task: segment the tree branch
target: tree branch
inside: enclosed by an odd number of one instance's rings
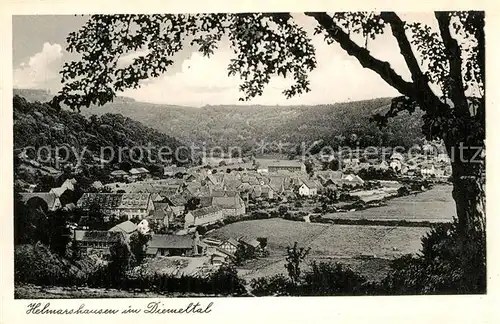
[[[396,13],[392,12],[382,12],[380,15],[385,22],[389,23],[393,34],[397,41],[400,49],[400,52],[404,58],[407,65],[412,75],[413,82],[417,82],[425,77],[421,70],[416,58],[411,48],[410,42],[408,40],[405,33],[404,23]]]
[[[443,103],[432,91],[428,85],[428,81],[422,73],[414,56],[409,43],[404,33],[404,25],[401,33],[400,27],[396,25],[396,32],[401,51],[407,62],[409,69],[416,78],[413,83],[406,81],[392,69],[389,63],[377,59],[370,55],[369,51],[359,46],[337,25],[330,16],[323,12],[316,12],[312,13],[306,12],[305,14],[314,18],[327,31],[329,36],[340,44],[341,47],[350,55],[355,57],[363,67],[368,68],[377,73],[384,80],[402,94],[418,103],[421,109],[434,116],[445,115],[449,110],[449,106]],[[393,20],[396,17],[392,16]]]
[[[379,60],[370,55],[368,50],[359,46],[353,41],[350,38],[348,34],[343,31],[340,27],[335,24],[332,18],[324,12],[306,12],[305,14],[314,18],[327,32],[330,37],[340,44],[340,45],[350,56],[354,56],[364,68],[368,68],[377,73],[385,81],[401,93],[402,94],[414,98],[414,87],[412,83],[406,81],[392,69],[389,63],[384,61]]]
[[[457,41],[451,36],[450,29],[450,23],[451,17],[449,12],[435,12],[435,16],[438,22],[439,27],[442,40],[445,47],[445,53],[448,58],[450,69],[450,95],[455,107],[454,110],[456,115],[466,116],[470,114],[467,99],[465,95],[465,90],[462,77],[462,68],[461,51]]]
[[[415,89],[415,99],[424,110],[429,111],[439,107],[444,108],[442,103],[429,86],[427,78],[422,71],[419,65],[410,43],[406,35],[404,23],[396,13],[392,12],[382,12],[380,15],[383,20],[389,24],[393,35],[397,41],[401,53],[411,74]]]

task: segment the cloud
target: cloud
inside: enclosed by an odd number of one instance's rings
[[[355,58],[349,56],[336,44],[328,45],[321,36],[317,35],[311,38],[315,47],[318,65],[316,69],[309,74],[311,92],[289,99],[284,98],[283,91],[291,85],[293,81],[289,76],[286,80],[280,76],[273,76],[269,84],[265,87],[263,95],[252,99],[248,104],[277,105],[294,105],[325,104],[342,101],[359,100],[385,96],[395,96],[399,93],[388,85],[375,73],[368,69],[364,69]],[[124,95],[132,97],[139,101],[195,106],[226,104],[242,104],[238,100],[242,95],[237,88],[241,83],[239,76],[233,77],[227,77],[227,67],[234,54],[228,46],[219,48],[214,55],[208,58],[197,52],[192,53],[190,57],[182,61],[180,72],[170,75],[166,75],[154,80],[147,80],[140,89],[126,91]],[[393,59],[398,57],[397,44],[388,44],[383,40],[377,51],[385,55],[384,59]],[[399,70],[406,67],[402,58],[393,65]],[[386,48],[395,45],[396,54],[386,53]]]
[[[47,88],[49,84],[57,78],[58,78],[58,72],[61,65],[63,54],[62,46],[56,43],[52,44],[45,42],[43,46],[42,50],[32,56],[25,62],[20,63],[19,67],[14,69],[14,86],[18,88]]]
[[[350,56],[336,43],[329,45],[325,42],[323,36],[317,35],[311,37],[316,50],[317,68],[309,74],[311,92],[287,100],[281,92],[290,86],[293,80],[275,76],[265,88],[262,96],[252,99],[251,104],[280,105],[300,105],[323,104],[345,101],[358,100],[399,95],[398,91],[389,85],[378,75],[369,69],[363,68],[356,58]],[[238,77],[227,77],[227,67],[234,54],[225,42],[216,52],[214,56],[207,58],[196,52],[192,53],[180,63],[175,63],[178,69],[177,73],[146,81],[140,89],[128,91],[124,94],[141,101],[197,106],[224,104],[238,104],[238,98],[243,95],[237,90],[241,82]],[[396,41],[389,29],[375,40],[369,40],[366,47],[374,57],[390,63],[392,68],[405,79],[410,81],[410,74]],[[302,14],[294,14],[294,20],[312,36],[316,24],[315,20]],[[415,14],[411,13],[403,16],[406,21],[421,21],[435,28],[435,23],[431,13]],[[364,46],[364,39],[360,37],[356,41],[360,46]]]

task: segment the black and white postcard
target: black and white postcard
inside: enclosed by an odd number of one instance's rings
[[[494,81],[494,46],[496,13],[469,2],[468,6],[379,7],[335,8],[335,4],[307,8],[282,2],[280,7],[237,5],[212,7],[207,3],[186,7],[130,2],[100,7],[39,1],[10,7],[2,25],[10,28],[3,53],[2,120],[3,219],[2,270],[6,275],[4,297],[11,301],[5,323],[13,323],[13,319],[66,321],[70,316],[77,321],[109,320],[117,316],[135,321],[194,321],[226,320],[313,321],[347,321],[335,314],[345,311],[355,314],[354,322],[371,322],[370,311],[393,321],[494,323],[492,295],[498,274],[492,266],[498,245],[487,244],[496,233],[488,228],[495,223],[494,192],[485,188],[497,180],[486,180],[486,124],[495,129],[494,87],[486,88],[486,79]],[[495,153],[494,137],[489,133],[488,156]]]

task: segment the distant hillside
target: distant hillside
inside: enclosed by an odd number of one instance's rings
[[[173,151],[182,144],[175,138],[143,125],[139,122],[117,114],[105,114],[98,117],[94,115],[88,119],[80,114],[64,110],[57,111],[46,104],[36,102],[31,104],[26,99],[16,95],[13,99],[13,113],[14,149],[20,149],[30,146],[38,148],[45,146],[53,147],[66,145],[76,148],[80,155],[86,147],[86,159],[92,159],[100,156],[101,147],[112,147],[117,151],[119,147],[145,146],[149,144],[156,148],[167,146]],[[151,154],[156,160],[157,152],[153,149]],[[124,155],[125,161],[128,156]]]
[[[53,97],[53,96],[49,91],[40,89],[13,89],[13,96],[17,95],[22,97],[26,99],[27,101],[32,102],[45,102],[50,101]]]
[[[83,115],[93,114],[118,113],[139,121],[149,126],[170,134],[186,142],[193,142],[200,146],[203,142],[209,147],[215,145],[224,147],[241,146],[248,149],[256,147],[262,141],[274,143],[287,142],[294,143],[289,148],[302,142],[311,142],[322,140],[330,145],[353,145],[349,141],[351,135],[356,133],[360,146],[379,145],[411,147],[421,136],[421,120],[422,112],[418,111],[412,115],[404,114],[392,119],[388,127],[382,130],[368,120],[374,113],[387,110],[391,101],[390,97],[370,100],[314,106],[206,106],[202,108],[183,107],[135,102],[116,102],[100,107],[93,107],[81,110]]]
[[[107,114],[108,113],[119,114],[141,122],[145,125],[171,135],[187,143],[193,143],[199,146],[204,144],[208,147],[221,146],[225,148],[237,146],[246,151],[257,148],[262,141],[269,143],[292,143],[284,148],[293,151],[295,146],[303,142],[310,143],[320,140],[329,145],[354,145],[358,144],[362,147],[373,145],[400,146],[410,147],[421,139],[422,111],[417,111],[413,115],[405,114],[392,119],[387,127],[382,130],[368,120],[374,113],[387,110],[391,102],[391,98],[382,98],[360,101],[313,106],[266,106],[246,105],[224,106],[207,106],[200,108],[178,106],[137,102],[132,99],[120,97],[102,107],[83,108],[81,113],[86,116]],[[353,143],[351,134],[357,135]],[[268,144],[268,149],[273,146]]]

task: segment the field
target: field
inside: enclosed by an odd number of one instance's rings
[[[380,207],[350,212],[332,213],[324,215],[323,218],[382,220],[396,220],[419,221],[444,222],[449,222],[455,214],[455,205],[451,195],[452,185],[437,185],[431,189],[420,194],[396,198],[389,200],[387,206]]]
[[[421,237],[430,229],[425,227],[399,227],[377,226],[339,225],[330,225],[314,223],[307,223],[277,219],[265,219],[239,222],[227,225],[210,233],[209,236],[221,239],[232,237],[237,238],[241,236],[256,237],[268,237],[269,258],[251,261],[240,269],[240,274],[246,279],[278,273],[285,273],[284,262],[287,247],[296,242],[302,247],[310,247],[311,250],[307,260],[338,261],[351,265],[353,269],[358,269],[371,278],[378,277],[387,266],[390,260],[405,254],[418,252],[421,245]]]

